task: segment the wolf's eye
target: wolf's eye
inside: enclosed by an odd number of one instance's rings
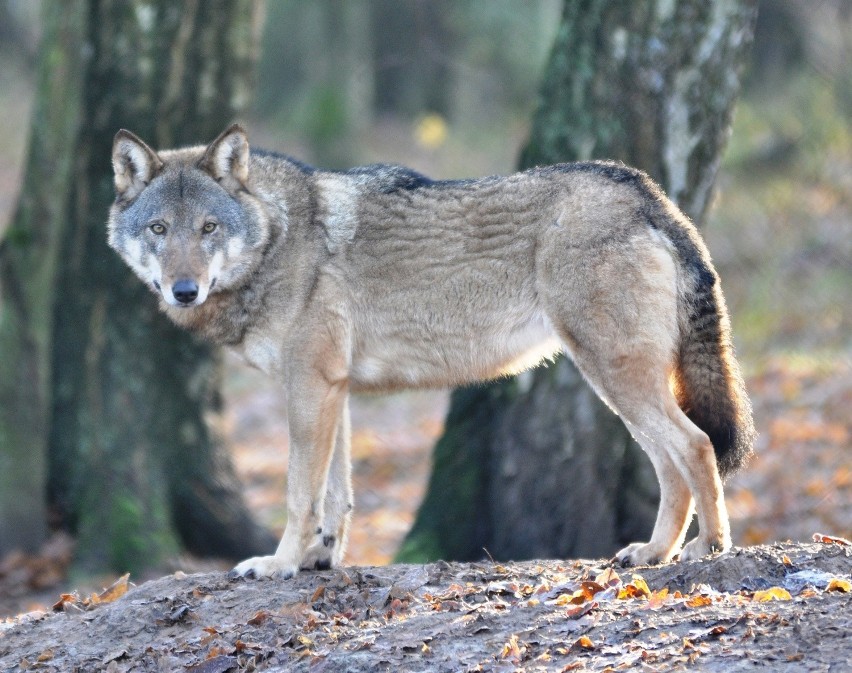
[[[156,222],[150,225],[150,229],[154,234],[159,235],[163,235],[166,231],[166,227],[162,223]]]
[[[202,228],[202,232],[206,234],[212,233],[217,227],[217,222],[213,221],[206,221]]]

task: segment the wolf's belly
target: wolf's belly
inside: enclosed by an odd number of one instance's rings
[[[366,335],[356,347],[350,372],[350,381],[354,390],[381,390],[424,387],[444,387],[496,378],[526,370],[555,355],[563,346],[547,319],[542,314],[520,324],[482,326],[457,332],[428,330],[391,332],[381,335]]]

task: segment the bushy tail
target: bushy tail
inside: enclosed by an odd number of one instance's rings
[[[659,202],[654,224],[660,225],[677,250],[681,268],[679,275],[678,304],[680,331],[680,344],[674,380],[674,391],[680,407],[695,424],[708,435],[714,447],[719,471],[722,476],[730,475],[745,464],[751,455],[756,434],[753,422],[751,406],[731,340],[730,322],[718,275],[712,265],[707,249],[694,226],[664,197],[665,201]]]
[[[755,433],[750,403],[731,341],[729,317],[716,273],[711,268],[709,273],[702,273],[696,277],[692,292],[681,296],[681,342],[675,377],[675,393],[679,404],[690,419],[708,435],[714,447],[719,471],[723,478],[743,466],[752,455]]]

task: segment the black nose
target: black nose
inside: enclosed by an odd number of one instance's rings
[[[185,304],[191,303],[198,297],[198,286],[194,281],[187,279],[182,279],[174,283],[172,290],[173,295],[178,302]]]

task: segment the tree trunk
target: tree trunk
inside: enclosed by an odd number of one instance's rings
[[[0,555],[18,547],[32,552],[44,539],[46,528],[45,486],[47,471],[47,437],[52,375],[49,365],[53,323],[52,306],[58,251],[58,238],[67,216],[64,206],[68,195],[80,117],[85,64],[83,37],[88,18],[83,1],[44,4],[44,34],[39,61],[33,129],[24,184],[14,219],[0,247]]]
[[[466,560],[481,558],[485,548],[494,558],[595,557],[610,555],[631,541],[649,538],[657,508],[658,488],[652,466],[622,424],[593,393],[570,362],[563,357],[553,365],[504,382],[454,392],[444,435],[435,448],[435,466],[424,503],[398,558],[409,561],[448,558]],[[646,170],[696,223],[705,215],[729,127],[743,63],[751,40],[756,4],[753,0],[650,0],[628,3],[605,0],[566,0],[560,27],[545,75],[529,143],[522,154],[521,167],[595,158],[617,159]]]
[[[24,304],[30,315],[53,325],[48,344],[38,352],[48,392],[38,394],[39,417],[23,418],[23,432],[46,434],[49,448],[48,499],[58,521],[77,532],[80,568],[137,570],[184,546],[195,552],[241,557],[275,545],[273,539],[253,525],[240,496],[233,470],[214,431],[220,404],[218,392],[219,355],[169,324],[158,312],[155,299],[106,245],[106,214],[113,197],[111,159],[112,137],[119,128],[130,128],[161,148],[213,139],[248,104],[253,83],[262,7],[260,0],[150,1],[87,0],[74,3],[48,3],[45,11],[71,14],[72,6],[82,18],[75,25],[75,57],[83,70],[70,91],[42,91],[38,106],[82,119],[62,148],[49,156],[54,162],[68,157],[69,168],[41,201],[55,210],[50,241],[40,241],[31,254],[58,260],[58,265],[44,272],[45,295],[39,305]],[[19,284],[33,268],[19,265],[8,275]],[[35,124],[35,147],[52,126],[41,122]],[[46,68],[55,68],[50,40],[45,42]],[[43,468],[34,485],[34,493],[44,493]],[[19,394],[23,399],[34,394],[24,386]],[[44,462],[44,444],[34,452]]]

